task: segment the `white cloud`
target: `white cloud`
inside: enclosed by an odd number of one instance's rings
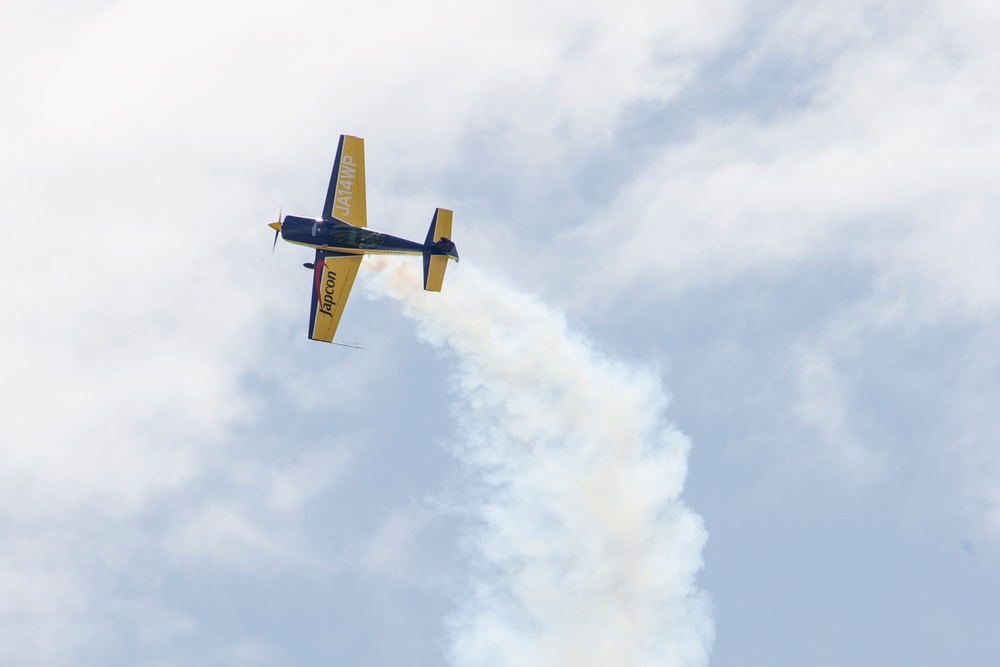
[[[810,3],[755,7],[748,19],[756,28],[731,56],[737,61],[714,80],[695,80],[694,91],[761,95],[736,113],[710,109],[690,130],[662,146],[618,196],[579,227],[565,231],[555,242],[583,250],[578,255],[547,258],[545,272],[552,286],[565,284],[554,276],[574,275],[572,286],[553,288],[580,313],[595,313],[637,296],[649,304],[697,292],[706,298],[763,275],[781,285],[797,280],[804,267],[826,266],[823,276],[834,294],[848,274],[869,273],[868,289],[815,323],[819,331],[802,332],[786,354],[796,368],[798,394],[787,407],[824,445],[813,449],[816,463],[835,461],[850,479],[863,477],[880,467],[884,453],[857,429],[859,403],[848,377],[863,375],[871,353],[886,339],[935,327],[993,328],[1000,315],[1000,238],[995,220],[1000,209],[994,174],[1000,172],[999,49],[983,35],[1000,21],[1000,13],[983,3]],[[940,376],[941,392],[959,392],[946,376]],[[974,448],[988,450],[993,444],[985,437]],[[762,85],[770,76],[786,87]],[[1000,479],[992,475],[986,486],[995,488]]]
[[[728,3],[637,4],[626,11],[597,3],[576,7],[531,3],[334,6],[302,1],[270,6],[218,1],[203,3],[4,3],[0,22],[3,144],[0,178],[6,185],[0,207],[7,243],[0,245],[0,276],[4,421],[0,425],[0,506],[13,521],[5,546],[79,522],[50,557],[30,567],[5,555],[2,565],[39,590],[28,590],[11,574],[7,652],[55,662],[73,653],[91,618],[99,625],[116,616],[102,601],[123,595],[75,554],[110,548],[115,532],[129,535],[107,567],[155,602],[157,586],[142,578],[133,559],[162,544],[175,558],[171,567],[279,568],[308,560],[311,545],[295,526],[317,495],[337,479],[337,462],[301,461],[268,474],[261,452],[232,447],[231,439],[260,413],[261,397],[247,379],[264,358],[271,329],[300,331],[303,302],[283,294],[285,269],[263,269],[269,236],[264,225],[284,198],[286,211],[317,209],[336,133],[355,132],[371,137],[372,176],[373,206],[383,218],[393,218],[384,201],[405,209],[429,194],[406,194],[405,183],[443,171],[468,132],[496,125],[512,142],[503,159],[549,166],[576,146],[608,136],[622,107],[637,99],[661,99],[693,72],[693,62],[734,28]],[[383,568],[391,565],[387,544],[405,544],[406,530],[391,521],[371,546]],[[154,517],[169,528],[163,537],[136,527]],[[348,363],[325,372],[361,374]],[[45,650],[33,637],[53,637]]]
[[[448,295],[422,293],[419,270],[411,264],[371,261],[375,288],[405,303],[406,313],[418,321],[423,337],[448,349],[457,363],[456,399],[464,437],[455,450],[477,482],[467,510],[476,527],[467,539],[478,570],[453,619],[452,658],[459,665],[601,665],[706,664],[714,629],[706,597],[694,585],[707,535],[701,519],[680,501],[690,444],[662,415],[668,400],[652,373],[614,362],[597,353],[556,311],[465,264],[449,278]]]
[[[849,258],[876,269],[869,304],[800,343],[800,417],[817,429],[833,458],[865,460],[869,453],[854,425],[843,348],[885,327],[944,320],[991,321],[996,317],[998,276],[993,177],[997,164],[995,11],[990,3],[891,5],[808,3],[768,5],[733,2],[535,3],[375,3],[340,6],[296,0],[279,5],[215,2],[5,3],[0,10],[0,84],[3,88],[0,216],[7,241],[0,245],[1,317],[0,513],[11,520],[0,564],[8,594],[6,653],[55,663],[74,652],[94,616],[113,617],[98,601],[120,594],[75,554],[117,543],[113,536],[72,534],[36,563],[16,555],[20,545],[78,522],[114,525],[131,536],[109,568],[125,578],[136,574],[130,559],[164,540],[134,526],[164,512],[184,568],[207,562],[251,571],[303,562],[313,546],[294,525],[326,487],[340,480],[338,462],[301,460],[269,474],[266,457],[231,446],[238,429],[261,415],[264,398],[247,376],[259,372],[273,392],[303,409],[320,409],[320,398],[265,362],[270,335],[301,335],[304,296],[287,294],[296,266],[267,261],[267,222],[284,199],[286,212],[317,213],[336,135],[343,130],[368,136],[373,213],[390,226],[421,217],[444,197],[477,196],[450,191],[445,178],[468,165],[494,165],[485,172],[505,193],[571,190],[579,201],[593,196],[567,184],[580,156],[615,150],[626,112],[645,103],[664,105],[699,85],[699,72],[734,43],[747,45],[747,64],[731,75],[737,85],[784,58],[817,75],[802,74],[799,106],[759,121],[751,112],[702,118],[690,139],[666,147],[623,192],[571,237],[582,267],[606,266],[590,286],[566,282],[568,261],[550,255],[550,284],[587,296],[644,292],[650,299],[824,258]],[[379,572],[395,570],[420,521],[404,512],[367,543]],[[471,248],[484,255],[505,245],[484,220],[466,219]],[[545,226],[509,204],[486,209],[485,220]],[[508,403],[528,432],[545,432],[526,395]],[[365,366],[356,358],[323,367],[326,376],[361,376]],[[574,369],[542,356],[530,362],[573,378]],[[296,372],[313,371],[310,359],[291,354]],[[44,633],[65,638],[44,648],[35,639]],[[523,229],[515,228],[505,246],[515,248]],[[597,522],[618,520],[590,507]],[[556,415],[565,421],[585,400]],[[984,452],[978,435],[966,451]],[[156,585],[143,589],[156,607]]]
[[[9,664],[69,664],[73,650],[85,646],[96,625],[90,617],[90,590],[78,579],[76,568],[48,552],[48,548],[58,545],[21,540],[14,544],[8,539],[5,544],[3,564],[0,568],[0,622],[5,630],[0,636],[0,659]]]
[[[806,427],[806,439],[811,435],[817,439],[808,459],[824,464],[832,464],[854,480],[867,480],[880,471],[881,458],[861,441],[851,425],[852,411],[849,401],[850,386],[834,366],[830,359],[810,352],[803,352],[795,363],[799,374],[799,396],[795,411],[795,415],[801,424]]]
[[[812,94],[804,108],[786,111],[779,122],[744,116],[706,120],[693,140],[664,147],[642,176],[580,234],[596,249],[613,237],[621,240],[617,262],[599,277],[620,288],[639,279],[661,289],[676,291],[695,285],[729,282],[746,272],[764,267],[848,254],[885,268],[887,276],[913,261],[892,287],[905,289],[905,282],[933,272],[948,281],[969,277],[946,291],[957,295],[967,288],[984,300],[982,279],[989,279],[988,292],[996,294],[992,253],[973,254],[977,271],[961,270],[969,261],[967,250],[996,243],[987,213],[997,205],[990,175],[996,169],[1000,127],[996,120],[995,49],[952,55],[941,40],[961,37],[943,29],[929,34],[924,21],[847,45],[828,66],[814,71]],[[619,219],[637,219],[638,226],[615,232]],[[923,279],[913,287],[930,289]],[[779,21],[776,34],[785,35]]]

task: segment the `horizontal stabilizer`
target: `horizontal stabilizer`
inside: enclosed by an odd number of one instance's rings
[[[445,273],[447,267],[448,257],[441,255],[437,255],[431,256],[425,252],[424,263],[424,289],[428,291],[433,291],[440,292],[442,287]]]

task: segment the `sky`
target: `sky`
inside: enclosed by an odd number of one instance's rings
[[[275,666],[308,664],[423,665],[785,665],[982,664],[1000,651],[1000,380],[1000,197],[995,175],[1000,172],[1000,9],[982,0],[582,2],[203,2],[7,0],[0,6],[0,401],[0,663],[7,665]],[[362,351],[308,342],[308,250],[270,241],[277,214],[319,215],[339,134],[365,137],[370,227],[420,240],[436,206],[452,208],[461,263],[450,265],[442,294],[422,295],[416,259],[366,260],[337,335]]]

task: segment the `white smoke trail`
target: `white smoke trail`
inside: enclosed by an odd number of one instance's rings
[[[448,346],[457,358],[457,412],[465,438],[458,455],[483,480],[482,494],[472,502],[476,528],[469,541],[477,564],[477,574],[452,621],[451,660],[460,667],[643,666],[693,666],[706,664],[714,630],[707,597],[696,589],[695,577],[702,565],[701,552],[707,536],[701,519],[680,501],[690,442],[665,419],[666,397],[654,374],[603,358],[557,314],[536,300],[490,279],[467,264],[451,268],[443,295],[422,292],[420,270],[413,262],[371,261],[375,291],[403,301],[406,314],[417,321],[420,335],[437,346]]]

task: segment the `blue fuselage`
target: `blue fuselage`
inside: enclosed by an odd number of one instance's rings
[[[424,250],[424,245],[390,235],[350,225],[334,219],[325,220],[288,215],[282,222],[280,233],[283,239],[289,242],[325,250],[354,254],[394,254],[421,255]]]

